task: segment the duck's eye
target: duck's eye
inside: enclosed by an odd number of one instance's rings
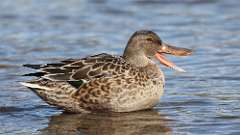
[[[147,37],[146,40],[149,41],[154,41],[153,37]]]

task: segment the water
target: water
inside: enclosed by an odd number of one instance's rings
[[[0,134],[17,134],[21,135],[38,134],[135,134],[164,134],[195,135],[199,134],[212,135],[240,135],[240,82],[240,22],[239,11],[240,1],[236,0],[133,0],[116,1],[98,0],[81,1],[73,0],[66,1],[62,0],[55,1],[39,0],[2,0],[0,6]],[[77,58],[92,54],[104,52],[115,54],[121,54],[130,35],[135,31],[143,28],[152,29],[159,34],[164,41],[175,45],[195,49],[195,54],[190,57],[179,58],[168,56],[171,60],[189,72],[180,74],[161,66],[166,75],[166,86],[164,95],[154,111],[148,111],[126,114],[100,114],[78,115],[63,114],[62,111],[45,103],[27,88],[22,86],[17,82],[32,79],[21,77],[21,74],[32,71],[20,66],[25,63],[46,63],[72,57]]]

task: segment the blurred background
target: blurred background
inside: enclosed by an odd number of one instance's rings
[[[0,134],[57,134],[124,134],[148,134],[176,134],[235,135],[240,134],[240,82],[240,19],[240,0],[115,0],[2,0],[0,4]],[[32,71],[20,65],[28,63],[43,63],[54,62],[67,58],[76,58],[104,52],[121,55],[130,35],[138,29],[149,29],[159,34],[163,41],[181,47],[193,48],[195,52],[193,56],[181,58],[169,57],[174,62],[185,69],[187,73],[179,74],[162,66],[166,76],[166,84],[165,93],[160,102],[155,108],[155,112],[135,114],[126,117],[118,116],[100,117],[88,116],[84,117],[62,114],[62,111],[46,104],[32,92],[19,84],[19,81],[31,80],[20,75]],[[81,123],[88,123],[82,127]]]

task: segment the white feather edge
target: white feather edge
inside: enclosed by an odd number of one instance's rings
[[[72,77],[71,75],[69,80],[60,80],[54,79],[50,77],[52,75],[63,74],[65,73],[58,73],[56,74],[50,74],[42,76],[41,78],[46,79],[48,80],[57,82],[58,81],[80,81],[80,80],[84,82],[82,83],[87,83],[88,81],[84,79],[77,80],[73,78]]]
[[[50,88],[38,85],[39,84],[35,84],[24,82],[19,82],[20,84],[29,88],[39,89],[52,90]]]
[[[62,80],[57,80],[49,77],[52,75],[57,75],[55,74],[48,74],[50,75],[45,75],[40,78],[42,78],[52,81],[60,81]],[[61,74],[60,72],[59,74]],[[62,74],[63,74],[63,73],[62,72]]]

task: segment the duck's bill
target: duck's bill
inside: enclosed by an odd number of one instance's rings
[[[167,58],[163,55],[165,54],[169,54],[177,56],[187,56],[192,54],[192,50],[184,48],[176,47],[169,45],[165,43],[164,44],[163,42],[162,47],[155,56],[156,56],[156,57],[160,62],[161,63],[166,66],[175,70],[179,72],[186,72],[185,70],[180,67],[179,67],[172,62],[166,59]]]

